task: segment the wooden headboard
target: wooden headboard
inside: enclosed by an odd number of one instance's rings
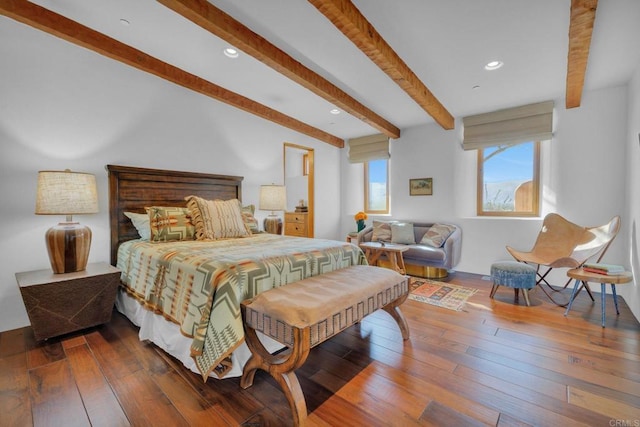
[[[236,198],[241,200],[241,193],[243,177],[235,176],[131,167],[114,165],[107,165],[109,184],[110,253],[111,264],[116,266],[118,246],[123,242],[138,238],[138,234],[129,219],[124,215],[125,211],[130,212],[145,213],[145,207],[154,206],[186,206],[185,197],[189,195],[196,195],[210,200],[215,199],[227,200]]]

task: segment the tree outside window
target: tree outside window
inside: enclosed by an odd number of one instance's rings
[[[479,216],[511,216],[518,217],[539,215],[539,161],[540,143],[531,141],[517,144],[508,144],[478,149],[478,171],[477,212]]]

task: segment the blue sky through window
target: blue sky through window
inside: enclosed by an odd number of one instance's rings
[[[534,142],[527,142],[510,147],[497,155],[484,162],[484,179],[485,183],[509,181],[527,181],[533,179],[533,158]],[[485,158],[492,153],[496,151],[498,147],[484,148],[484,154]]]
[[[387,160],[375,160],[369,161],[369,172],[370,182],[385,183],[387,178],[386,164]]]

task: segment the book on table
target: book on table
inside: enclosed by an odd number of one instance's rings
[[[615,275],[620,274],[625,272],[625,268],[620,265],[601,263],[584,263],[583,266],[583,270],[589,272],[600,274],[609,275]]]

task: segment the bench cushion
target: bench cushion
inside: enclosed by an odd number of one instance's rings
[[[288,346],[293,345],[292,327],[303,328],[309,327],[312,347],[333,336],[408,292],[408,278],[394,271],[378,267],[358,265],[337,270],[266,291],[242,303],[245,308],[245,322],[252,328],[263,333]]]

